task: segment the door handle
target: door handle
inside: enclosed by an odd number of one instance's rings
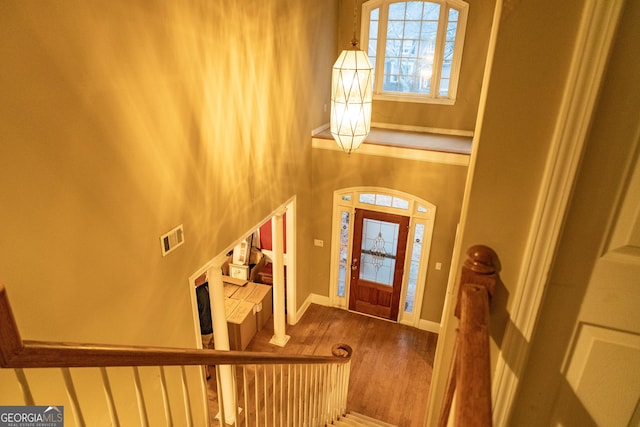
[[[351,263],[351,268],[353,271],[357,270],[358,266],[357,265],[357,258],[353,258],[352,265]]]

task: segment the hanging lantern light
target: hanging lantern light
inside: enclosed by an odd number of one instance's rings
[[[369,133],[371,122],[372,98],[372,84],[373,68],[366,53],[358,48],[358,42],[355,36],[356,9],[354,3],[354,35],[351,48],[342,52],[333,66],[332,79],[331,110],[330,128],[333,137],[342,150],[349,154],[358,149]]]

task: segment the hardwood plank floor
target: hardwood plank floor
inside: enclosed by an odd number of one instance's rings
[[[268,344],[273,335],[272,318],[254,338],[246,350],[284,354],[330,355],[333,344],[345,343],[353,347],[348,402],[348,411],[357,412],[400,427],[422,427],[426,410],[428,390],[431,381],[433,362],[437,338],[436,334],[379,319],[361,315],[344,310],[312,304],[297,325],[287,326],[286,333],[292,337],[284,348]],[[215,383],[213,377],[208,386],[213,387],[209,396],[215,395]]]

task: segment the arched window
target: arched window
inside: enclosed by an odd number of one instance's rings
[[[374,99],[453,104],[456,98],[458,78],[462,54],[468,7],[466,2],[459,0],[404,1],[387,0],[369,0],[362,5],[361,47],[366,50],[374,67]]]

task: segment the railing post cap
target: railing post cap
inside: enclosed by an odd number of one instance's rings
[[[480,245],[474,245],[467,250],[467,258],[464,263],[464,266],[474,272],[481,274],[492,274],[500,271],[501,265],[498,257],[495,251],[488,246]]]
[[[341,343],[333,346],[331,350],[333,355],[333,356],[338,357],[345,359],[350,359],[352,355],[353,350],[350,346],[346,344]]]

